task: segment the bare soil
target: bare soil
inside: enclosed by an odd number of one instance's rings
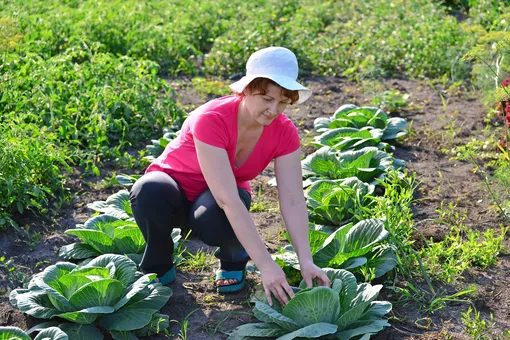
[[[403,110],[398,114],[412,122],[413,133],[397,146],[394,156],[406,161],[408,170],[416,173],[420,184],[413,209],[416,225],[427,238],[442,240],[450,227],[439,221],[437,210],[442,204],[454,203],[459,211],[465,211],[467,217],[464,223],[474,229],[483,231],[489,228],[498,228],[503,222],[491,207],[493,203],[484,186],[481,174],[473,172],[473,165],[466,162],[450,160],[450,155],[440,151],[467,143],[472,135],[481,137],[487,110],[464,89],[451,93],[415,81],[391,79],[384,81],[383,86],[410,94],[411,107]],[[15,218],[24,229],[24,234],[6,230],[0,233],[0,257],[5,255],[5,261],[10,259],[15,269],[10,273],[0,265],[0,325],[12,325],[26,329],[39,322],[12,308],[8,301],[9,291],[18,287],[33,274],[58,261],[57,249],[73,240],[62,232],[88,220],[93,212],[85,204],[104,199],[122,187],[99,185],[101,178],[111,176],[112,172],[123,173],[142,173],[143,169],[117,169],[104,167],[102,177],[82,179],[78,168],[69,179],[69,187],[75,198],[69,205],[52,209],[47,216],[27,215]],[[186,269],[178,270],[177,281],[171,285],[174,294],[162,311],[172,319],[167,338],[178,339],[183,323],[187,320],[187,339],[226,339],[228,331],[242,324],[257,321],[250,313],[249,297],[254,286],[261,281],[255,274],[249,273],[247,287],[237,294],[223,295],[216,293],[213,277],[214,265],[199,272]],[[417,305],[400,303],[390,290],[384,289],[382,296],[395,304],[390,321],[393,326],[376,335],[374,339],[469,339],[461,320],[461,313],[467,310],[469,304],[452,302],[440,311],[430,314],[420,311]],[[476,294],[470,297],[483,319],[489,320],[491,313],[495,324],[490,327],[495,339],[510,327],[510,256],[501,253],[498,264],[484,270],[473,269],[463,275],[463,279],[452,287],[439,287],[451,292],[476,285]],[[348,103],[367,105],[372,95],[342,78],[308,77],[303,80],[314,92],[313,97],[301,106],[289,108],[286,113],[298,127],[303,139],[313,132],[313,120],[318,117],[331,115],[340,105]],[[252,182],[252,198],[259,211],[251,213],[261,236],[272,253],[285,242],[282,236],[284,229],[283,219],[279,213],[276,189],[266,185],[274,173],[272,164]],[[185,86],[186,78],[175,80],[176,100],[190,109],[213,97],[200,94]],[[200,249],[212,250],[192,237],[184,245],[194,253]],[[445,108],[439,93],[449,100]],[[314,151],[309,148],[303,148],[303,156]],[[510,244],[508,239],[504,242],[507,248]],[[162,335],[151,338],[163,339]]]

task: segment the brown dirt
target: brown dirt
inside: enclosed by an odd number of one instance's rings
[[[464,223],[470,227],[482,231],[488,228],[498,228],[503,221],[489,207],[492,203],[479,174],[472,171],[473,166],[466,162],[452,161],[441,150],[465,144],[471,136],[481,136],[485,109],[463,89],[455,93],[441,92],[449,100],[445,110],[439,92],[443,91],[414,81],[392,79],[384,82],[383,86],[411,94],[409,101],[416,105],[399,113],[413,123],[413,134],[397,147],[395,157],[406,160],[409,171],[415,172],[421,184],[416,194],[419,199],[413,208],[417,226],[426,237],[441,240],[450,227],[438,221],[439,204],[453,202],[459,211],[465,211],[467,217]],[[241,324],[257,321],[250,315],[248,301],[251,288],[261,280],[250,272],[248,279],[249,287],[234,295],[220,295],[216,293],[212,279],[214,267],[198,272],[179,270],[177,280],[171,287],[174,293],[162,312],[168,314],[171,320],[168,338],[178,339],[184,319],[188,320],[187,339],[226,339],[226,333]],[[57,249],[71,240],[63,231],[85,221],[92,213],[85,204],[105,198],[119,190],[118,186],[101,189],[80,179],[78,170],[69,181],[74,201],[45,217],[25,216],[17,220],[32,235],[40,234],[40,242],[35,242],[24,235],[8,230],[0,234],[0,255],[12,260],[17,272],[26,277],[57,261]],[[468,305],[464,303],[450,303],[443,309],[433,314],[418,311],[417,305],[401,305],[387,288],[382,295],[394,303],[392,327],[378,334],[374,339],[469,339],[464,330],[460,313],[467,310]],[[476,294],[471,297],[476,308],[487,321],[492,313],[495,325],[491,327],[494,338],[510,328],[510,256],[502,254],[499,258],[499,263],[486,270],[471,269],[455,287],[444,287],[447,291],[462,289],[474,285],[478,288]],[[302,138],[312,131],[314,118],[331,115],[342,104],[351,103],[360,105],[369,103],[370,95],[354,84],[339,78],[309,77],[303,79],[314,91],[312,98],[303,105],[290,109],[286,112],[298,127]],[[266,210],[251,213],[269,250],[274,251],[285,242],[281,236],[283,221],[279,213],[276,189],[268,186],[267,181],[273,177],[273,168],[271,164],[263,173],[252,182],[253,203],[262,205]],[[37,321],[13,309],[8,302],[8,292],[21,284],[1,268],[0,275],[0,291],[5,293],[0,299],[0,325],[13,325],[26,329]],[[209,99],[181,85],[186,79],[182,79],[174,84],[179,102],[191,108]],[[191,252],[206,247],[193,237],[185,244]],[[141,173],[143,169],[117,170],[116,172]],[[454,139],[449,133],[452,121],[456,122],[454,126]],[[106,169],[105,173],[110,174],[115,169]],[[307,154],[313,151],[307,148],[303,151]],[[153,339],[163,339],[162,335]],[[506,239],[507,249],[510,244]]]

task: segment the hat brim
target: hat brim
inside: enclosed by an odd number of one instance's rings
[[[300,104],[304,102],[311,96],[312,92],[311,90],[303,86],[293,79],[285,76],[269,75],[251,75],[249,76],[244,76],[238,81],[231,84],[230,87],[233,91],[238,93],[242,93],[245,88],[250,82],[256,78],[267,78],[272,80],[279,85],[284,88],[288,90],[296,90],[299,94],[299,98],[296,104]]]

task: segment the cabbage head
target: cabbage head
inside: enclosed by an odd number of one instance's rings
[[[351,221],[355,212],[363,207],[369,207],[373,202],[371,196],[374,192],[375,186],[361,181],[355,177],[351,177],[341,180],[320,180],[313,183],[306,191],[305,196],[310,215],[310,221],[318,224],[322,224],[339,226]]]
[[[340,106],[331,118],[323,117],[317,118],[314,122],[314,129],[318,132],[322,133],[330,129],[345,128],[353,128],[360,129],[364,128],[375,129],[379,129],[383,132],[380,137],[381,140],[389,140],[398,138],[404,136],[408,133],[405,129],[407,125],[406,119],[397,117],[389,117],[387,113],[376,107],[358,107],[351,104]]]
[[[353,128],[343,128],[329,129],[325,131],[320,135],[315,137],[311,145],[319,148],[323,146],[329,146],[332,148],[340,151],[345,150],[357,150],[369,146],[373,146],[379,149],[390,149],[394,148],[387,143],[381,142],[381,138],[384,132],[380,129],[373,129],[365,127],[361,129]]]
[[[137,263],[139,263],[145,249],[146,243],[144,238],[135,221],[123,220],[111,215],[103,214],[91,218],[83,224],[78,224],[75,229],[70,229],[65,231],[66,234],[77,236],[81,242],[74,243],[61,247],[58,255],[65,260],[76,260],[94,257],[104,254],[116,254],[125,255]],[[171,235],[175,247],[178,247],[177,242],[181,239],[180,229],[174,228]]]
[[[129,192],[126,190],[120,190],[120,191],[108,197],[106,201],[96,201],[87,205],[87,207],[98,212],[110,215],[123,220],[129,219],[133,216],[130,203],[129,196]]]
[[[16,327],[6,326],[8,327],[0,327],[0,339],[4,340],[32,340],[30,336],[24,331]],[[33,340],[67,340],[69,339],[66,333],[56,327],[50,327],[40,332]]]
[[[325,179],[344,179],[350,177],[355,177],[364,182],[372,184],[378,184],[378,179],[383,179],[388,171],[392,168],[399,169],[404,166],[404,162],[394,158],[389,154],[374,147],[366,147],[360,150],[339,152],[327,146],[325,146],[309,155],[301,162],[302,168],[303,178],[306,179],[303,183],[303,187],[307,187],[312,183],[318,180]]]
[[[325,231],[310,229],[309,233],[310,247],[314,263],[322,268],[346,269],[350,271],[364,275],[360,269],[371,270],[374,278],[380,277],[395,267],[399,263],[393,246],[384,242],[388,235],[382,219],[366,219],[355,224],[350,223],[340,227],[330,233]],[[300,270],[298,257],[291,245],[281,248],[273,257],[278,264],[284,269],[288,276],[292,277]]]
[[[143,157],[151,162],[153,161],[163,153],[167,145],[173,140],[178,137],[180,133],[180,129],[176,127],[172,128],[164,128],[164,135],[160,139],[152,140],[151,141],[152,144],[147,145],[146,147],[147,153],[150,155]]]
[[[367,283],[357,284],[356,279],[353,274],[345,270],[325,268],[325,270],[332,283],[332,287],[322,287],[306,288],[306,284],[302,281],[298,288],[295,288],[296,295],[284,308],[273,297],[273,307],[269,306],[262,293],[259,300],[255,301],[254,316],[263,323],[245,324],[235,329],[230,335],[228,340],[244,340],[260,338],[286,340],[308,338],[339,339],[345,340],[352,339],[368,339],[375,334],[390,324],[382,317],[390,311],[392,307],[391,302],[381,301],[375,301],[383,285],[373,286]]]
[[[67,262],[60,262],[50,266],[40,273],[34,275],[30,281],[27,289],[17,289],[12,291],[10,295],[10,301],[13,306],[26,313],[36,318],[49,319],[60,318],[75,324],[100,326],[113,334],[121,332],[127,333],[145,328],[161,316],[158,312],[166,303],[172,294],[172,289],[158,284],[150,284],[157,274],[143,274],[136,271],[137,267],[134,262],[125,256],[113,254],[105,254],[91,260],[88,264],[81,266]],[[88,340],[102,339],[102,336],[87,336]]]

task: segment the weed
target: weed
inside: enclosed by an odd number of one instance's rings
[[[461,319],[464,325],[465,325],[465,329],[466,333],[473,337],[473,339],[482,340],[486,340],[490,339],[486,334],[488,329],[487,326],[493,326],[496,324],[492,322],[486,322],[486,320],[481,319],[480,312],[470,306],[466,312],[461,312]],[[491,313],[490,317],[491,321],[493,319],[493,315]],[[472,314],[473,312],[473,318]]]
[[[467,218],[467,209],[459,210],[454,202],[450,201],[446,208],[444,202],[440,202],[440,207],[435,210],[438,214],[438,223],[445,224],[450,226],[454,226],[462,224]]]
[[[213,252],[205,251],[203,249],[199,249],[196,253],[192,253],[187,250],[183,256],[183,259],[180,265],[184,268],[197,272],[210,271],[212,266],[216,261],[213,255]]]
[[[262,202],[253,202],[250,208],[250,212],[260,212],[267,211],[271,209],[272,205],[270,202],[260,201]]]
[[[497,262],[497,256],[503,248],[502,243],[508,228],[501,227],[501,234],[495,237],[495,230],[491,228],[482,233],[473,230],[461,224],[452,228],[443,241],[439,242],[430,241],[428,247],[421,250],[420,254],[424,260],[425,267],[434,275],[440,279],[447,282],[453,282],[465,271],[472,266],[476,266],[483,269]]]
[[[30,231],[30,227],[31,226],[27,225],[25,227],[21,228],[22,232],[26,235],[26,239],[22,241],[31,249],[33,249],[36,245],[40,243],[41,239],[41,232],[35,232],[31,233]]]
[[[52,263],[48,260],[41,260],[43,261],[39,261],[35,264],[34,269],[34,270],[38,268],[38,267],[47,266],[48,266]]]
[[[442,173],[439,169],[437,172],[438,172],[439,184],[438,183],[436,191],[438,195],[440,194],[441,190],[441,188],[444,182],[443,179]]]
[[[391,288],[401,294],[401,299],[406,302],[413,301],[422,309],[430,313],[433,313],[445,307],[448,302],[455,302],[470,303],[470,299],[460,299],[461,296],[470,294],[475,292],[477,290],[474,286],[464,290],[448,295],[444,294],[445,292],[441,290],[433,292],[422,288],[409,282],[403,282],[404,287],[397,287]]]
[[[180,328],[178,336],[179,336],[178,340],[187,340],[188,332],[188,327],[189,317],[195,312],[200,310],[200,308],[196,308],[196,309],[187,314],[183,321],[181,322],[180,322],[176,320],[172,320],[169,322],[174,322],[180,325]]]
[[[403,108],[408,107],[408,101],[410,94],[402,94],[399,90],[391,89],[382,93],[376,94],[372,99],[370,103],[380,108],[389,113],[394,113],[399,112]]]
[[[25,275],[21,269],[27,269],[26,267],[13,265],[13,259],[6,259],[5,256],[0,256],[0,269],[3,269],[5,272],[5,280],[11,283],[12,287],[9,288],[15,288],[20,286],[22,287],[26,287],[30,281],[30,277],[27,275]]]
[[[192,86],[194,90],[198,91],[201,95],[205,96],[209,95],[220,96],[224,96],[229,94],[232,92],[228,86],[223,82],[219,80],[209,79],[201,77],[194,77],[192,80]]]
[[[479,169],[483,177],[485,186],[500,214],[507,222],[510,222],[510,217],[506,210],[504,209],[503,204],[508,196],[506,192],[503,192],[503,196],[499,195],[496,191],[492,189],[490,181],[489,176],[485,170],[479,166],[476,160],[472,154],[470,156],[471,161],[477,169]],[[508,174],[510,173],[508,165],[504,164],[502,168],[501,173],[497,173],[497,178],[504,187],[510,182]],[[500,199],[503,198],[503,200]]]
[[[469,161],[472,156],[475,156],[479,159],[485,162],[487,166],[496,165],[493,163],[497,162],[497,161],[501,154],[498,152],[496,152],[496,146],[497,144],[494,139],[494,136],[488,136],[486,140],[481,140],[476,137],[471,137],[469,142],[464,145],[452,148],[451,150],[444,152],[450,154],[450,159],[453,159],[465,161]],[[476,171],[479,169],[475,167]]]

